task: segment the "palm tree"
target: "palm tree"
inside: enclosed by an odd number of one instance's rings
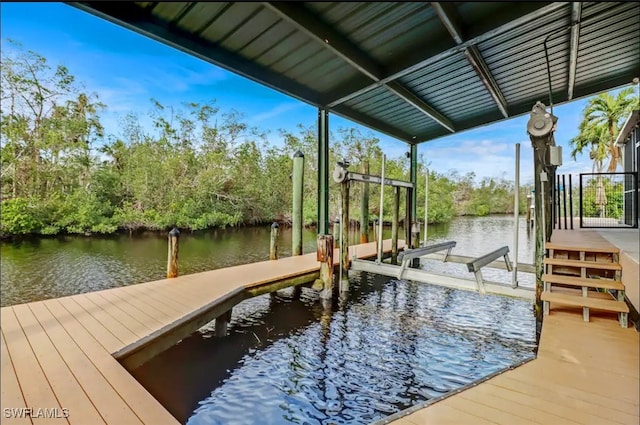
[[[634,109],[638,107],[638,98],[634,96],[634,89],[630,87],[620,91],[615,97],[608,93],[601,94],[591,99],[583,111],[583,120],[580,125],[580,134],[569,142],[575,147],[572,156],[575,160],[575,154],[582,151],[588,144],[592,148],[590,155],[595,167],[597,161],[603,162],[602,154],[603,148],[599,145],[604,144],[606,155],[610,160],[607,172],[615,172],[622,156],[621,148],[615,145],[615,140],[621,124],[621,120],[627,116]]]

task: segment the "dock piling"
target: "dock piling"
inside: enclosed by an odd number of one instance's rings
[[[369,242],[369,238],[368,234],[369,230],[369,196],[370,192],[369,183],[364,183],[364,186],[362,190],[361,201],[361,210],[360,233],[360,242],[361,244]],[[369,176],[370,170],[369,161],[365,159],[363,166],[363,173]]]
[[[397,264],[398,250],[398,241],[399,219],[400,188],[401,187],[395,187],[394,190],[393,206],[392,215],[392,229],[391,233],[392,245],[392,255],[391,260],[392,264]]]
[[[293,172],[292,176],[293,182],[293,198],[292,225],[292,256],[302,255],[303,208],[304,165],[304,154],[298,150],[294,155],[293,160]]]
[[[270,250],[269,259],[272,260],[277,260],[278,258],[278,253],[277,246],[279,230],[279,226],[277,222],[275,222],[271,225],[270,244]]]
[[[349,210],[349,181],[345,180],[341,185],[342,208],[341,227],[341,238],[340,245],[341,263],[341,273],[339,287],[341,292],[347,291],[349,286],[348,273],[350,262],[348,250]]]
[[[168,234],[168,249],[167,272],[167,278],[174,278],[178,276],[178,251],[179,237],[180,233],[178,229],[174,227]]]
[[[317,244],[317,261],[321,262],[320,269],[320,275],[317,287],[322,287],[320,294],[320,299],[331,299],[333,292],[333,264],[334,242],[333,235],[318,235]]]
[[[223,337],[227,335],[228,325],[231,319],[232,310],[230,309],[215,319],[215,337]]]

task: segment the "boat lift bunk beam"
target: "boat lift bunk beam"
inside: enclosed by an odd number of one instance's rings
[[[531,300],[535,300],[535,291],[531,288],[521,287],[513,288],[511,284],[488,281],[483,278],[480,272],[483,267],[497,268],[510,270],[512,266],[508,256],[508,247],[506,246],[477,258],[473,258],[466,262],[469,271],[474,272],[475,279],[443,275],[416,268],[406,267],[413,259],[424,257],[433,259],[433,253],[446,250],[445,259],[449,257],[450,249],[456,245],[455,240],[419,248],[407,250],[401,253],[399,258],[402,262],[401,266],[385,263],[378,263],[370,261],[355,259],[351,260],[351,269],[355,271],[361,271],[383,275],[399,279],[404,279],[457,289],[496,295],[507,296]],[[504,256],[505,266],[500,263],[501,267],[496,267],[494,260]]]

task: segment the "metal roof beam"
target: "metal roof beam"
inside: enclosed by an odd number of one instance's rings
[[[321,20],[304,6],[293,2],[264,2],[265,5],[280,16],[296,26],[299,30],[321,43],[328,49],[374,81],[379,81],[384,75],[382,67],[356,46],[335,30]],[[390,91],[420,111],[427,116],[452,132],[456,131],[452,124],[446,117],[399,83],[395,82],[391,84],[385,84]]]
[[[451,132],[456,132],[451,122],[445,117],[425,102],[419,97],[395,80],[386,84],[386,87],[393,93],[417,109],[423,112]]]
[[[469,47],[480,43],[516,28],[536,19],[540,18],[552,13],[561,8],[566,6],[569,2],[555,2],[550,4],[543,6],[531,12],[514,19],[508,20],[502,25],[489,30],[458,45],[427,57],[415,63],[408,65],[403,65],[402,68],[394,72],[377,82],[354,89],[352,87],[345,89],[344,95],[336,95],[336,99],[327,104],[328,107],[333,107],[348,101],[360,95],[383,85],[387,83],[401,78],[462,51]]]
[[[494,100],[499,109],[506,119],[509,115],[507,109],[507,102],[492,74],[481,55],[480,51],[475,45],[471,45],[463,50],[466,57]],[[460,45],[464,43],[463,35],[458,23],[460,19],[452,4],[435,2],[431,2],[432,7],[440,20],[457,44]]]
[[[571,29],[570,50],[568,85],[568,100],[572,100],[574,95],[574,91],[576,75],[578,50],[579,42],[580,24],[582,9],[582,2],[572,2],[571,23],[572,25]]]
[[[342,35],[328,25],[324,24],[319,18],[304,6],[294,2],[264,2],[263,4],[282,18],[295,25],[297,29],[305,33],[307,36],[320,42],[328,49],[362,73],[373,80],[378,81],[383,77],[383,69],[374,61]]]

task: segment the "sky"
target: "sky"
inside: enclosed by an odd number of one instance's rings
[[[207,102],[213,100],[223,110],[235,109],[243,115],[246,123],[268,131],[268,142],[277,146],[280,142],[279,129],[297,132],[296,125],[316,126],[317,111],[314,107],[114,24],[62,3],[13,3],[1,2],[0,7],[0,35],[4,49],[7,37],[18,41],[26,48],[43,55],[51,66],[65,65],[88,92],[95,92],[107,108],[100,116],[107,134],[119,135],[119,119],[131,111],[143,118],[150,111],[152,97],[166,106],[178,107],[185,102]],[[457,172],[463,175],[474,171],[477,180],[488,177],[515,179],[515,143],[521,143],[520,181],[524,184],[533,182],[533,165],[531,144],[526,132],[527,114],[522,116],[422,143],[418,147],[418,154],[423,156],[430,169],[439,173]],[[555,140],[563,149],[563,166],[558,169],[559,173],[591,172],[591,163],[587,154],[578,157],[576,162],[570,158],[569,140],[577,135],[581,112],[589,99],[580,99],[563,105],[554,106],[554,115],[559,117]],[[339,128],[356,127],[364,134],[372,134],[380,139],[382,147],[388,157],[396,158],[408,151],[408,144],[337,116],[330,115],[330,130],[335,135]]]

